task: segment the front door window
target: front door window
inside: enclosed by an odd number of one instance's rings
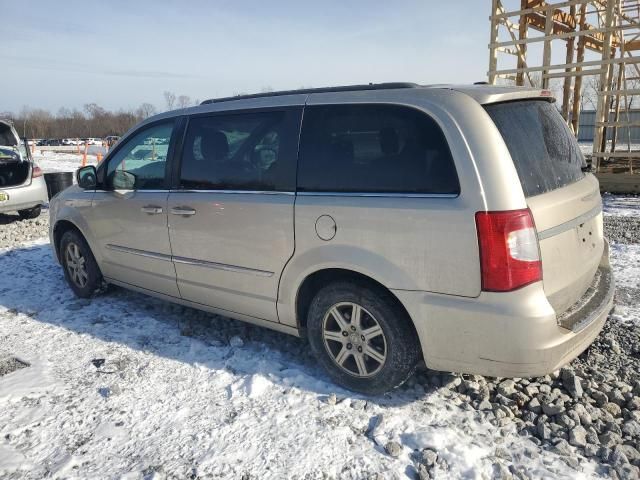
[[[139,190],[162,189],[166,188],[165,175],[169,145],[174,126],[174,121],[158,124],[150,127],[137,134],[123,145],[109,161],[107,172],[106,182],[108,189],[119,190]]]

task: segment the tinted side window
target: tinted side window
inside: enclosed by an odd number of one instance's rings
[[[192,118],[189,122],[183,150],[180,177],[180,188],[187,189],[282,191],[293,190],[295,179],[295,157],[297,145],[299,123],[295,121],[296,114],[299,122],[299,114],[292,111],[273,111],[271,112],[239,113]]]
[[[168,122],[146,128],[135,135],[119,148],[109,160],[106,179],[107,187],[113,189],[133,189],[137,190],[160,189],[165,188],[165,170],[170,142],[174,125],[173,121]]]
[[[298,188],[302,191],[356,192],[365,193],[430,193],[459,194],[459,185],[451,153],[443,133],[434,120],[422,112],[408,107],[389,105],[351,105],[310,106],[305,109],[301,141],[298,180]]]
[[[538,100],[528,100],[489,105],[485,107],[501,134],[507,146],[517,171],[525,196],[530,197],[557,189],[585,178],[581,168],[586,163],[575,138],[558,111],[550,102]]]

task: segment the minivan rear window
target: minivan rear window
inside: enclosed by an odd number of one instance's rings
[[[488,105],[485,108],[500,132],[510,153],[518,174],[525,196],[530,197],[560,188],[581,180],[584,176],[582,169],[585,164],[585,159],[579,148],[578,143],[554,105],[544,100],[528,100]]]

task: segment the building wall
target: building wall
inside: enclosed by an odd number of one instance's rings
[[[578,138],[579,142],[592,142],[594,137],[595,127],[595,111],[582,111],[580,115]],[[622,127],[618,129],[618,138],[617,143],[621,146],[625,144],[628,140],[628,135],[631,134],[631,143],[640,143],[640,127]],[[633,110],[629,112],[627,119],[627,112],[620,111],[619,122],[636,122],[640,123],[640,110]],[[607,138],[612,139],[612,131],[609,127],[607,130]],[[611,114],[610,121],[613,122],[613,114]]]

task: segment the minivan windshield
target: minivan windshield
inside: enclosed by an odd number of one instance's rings
[[[486,105],[485,108],[500,132],[511,155],[526,197],[542,194],[571,184],[584,178],[582,167],[587,164],[575,138],[560,114],[552,103],[545,100],[528,100]]]

